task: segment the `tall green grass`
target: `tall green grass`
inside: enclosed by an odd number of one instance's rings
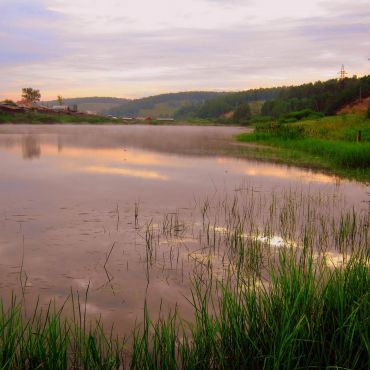
[[[52,302],[45,311],[37,305],[31,315],[25,316],[24,307],[13,298],[8,306],[0,305],[0,369],[33,369],[37,368],[60,369],[116,369],[120,368],[143,369],[238,369],[242,368],[263,369],[329,368],[368,369],[370,356],[370,215],[363,210],[347,209],[337,213],[337,208],[346,202],[334,194],[307,194],[291,189],[278,195],[257,194],[253,188],[245,188],[239,195],[227,200],[206,200],[198,206],[200,234],[198,247],[207,258],[196,263],[191,271],[191,294],[187,297],[193,308],[193,317],[189,322],[181,318],[181,307],[166,315],[160,311],[157,319],[152,321],[145,301],[143,322],[131,333],[120,333],[127,341],[115,337],[112,330],[106,331],[100,321],[91,324],[86,321],[86,295],[83,303],[71,293],[72,315],[67,315],[63,306],[57,308]],[[152,222],[146,225],[145,252],[149,285],[151,269],[156,266],[158,248],[166,248],[174,265],[179,258],[168,245],[161,244],[160,234],[167,240],[186,235],[186,227],[177,214],[165,215],[162,225],[155,229]],[[270,242],[275,235],[280,235],[286,243],[277,246]],[[217,272],[217,261],[222,262],[222,275]],[[135,221],[139,210],[135,205]]]
[[[310,255],[298,263],[288,251],[279,255],[279,264],[270,272],[271,283],[262,286],[242,275],[233,287],[220,282],[217,287],[218,302],[213,302],[212,285],[196,277],[193,287],[194,322],[190,323],[184,322],[176,312],[166,318],[151,322],[145,309],[144,326],[133,333],[133,345],[128,349],[131,359],[126,361],[123,343],[104,333],[101,323],[87,329],[82,322],[64,319],[52,304],[45,313],[37,308],[30,319],[25,320],[22,313],[22,307],[13,300],[11,305],[6,311],[2,306],[0,316],[0,366],[4,369],[18,368],[79,369],[117,369],[124,364],[133,369],[229,369],[252,368],[258,369],[305,368],[329,368],[368,369],[370,354],[370,277],[368,259],[352,259],[345,268],[331,270],[323,265],[318,266]]]
[[[369,267],[364,260],[353,260],[343,269],[331,270],[324,266],[318,267],[310,256],[299,263],[287,253],[282,253],[275,270],[271,271],[271,285],[262,287],[248,280],[246,276],[240,278],[236,287],[222,285],[218,287],[220,297],[216,305],[212,303],[208,284],[197,281],[193,289],[193,303],[195,311],[195,322],[187,326],[174,314],[166,320],[160,320],[151,324],[147,318],[143,332],[135,332],[134,347],[131,367],[137,369],[230,369],[251,368],[255,369],[330,368],[368,369],[370,354],[370,280]],[[216,311],[212,307],[220,307]]]
[[[123,362],[123,342],[114,337],[112,333],[106,334],[99,319],[93,326],[86,321],[82,306],[78,303],[74,310],[74,319],[63,318],[63,306],[58,309],[51,301],[46,310],[42,310],[37,304],[31,317],[25,318],[23,307],[13,295],[9,307],[5,308],[3,304],[0,304],[0,369],[7,369],[102,369],[118,369]]]
[[[272,145],[276,147],[304,152],[313,156],[318,156],[336,166],[343,168],[370,168],[370,143],[358,143],[339,141],[310,138],[303,138],[292,132],[287,130],[278,135],[262,132],[247,134],[239,137],[239,140],[245,142],[261,142]]]
[[[206,200],[200,207],[204,236],[202,240],[202,250],[215,258],[209,258],[205,264],[200,260],[201,269],[194,270],[191,301],[194,309],[194,316],[192,322],[184,322],[177,311],[165,318],[150,321],[146,310],[143,330],[135,330],[130,367],[136,369],[231,369],[250,368],[254,369],[331,368],[367,369],[370,357],[370,274],[369,215],[352,210],[332,214],[330,210],[333,201],[340,206],[340,200],[317,194],[303,195],[292,190],[266,201],[263,195],[247,195],[254,190],[248,188],[238,197],[216,204]],[[287,243],[277,248],[259,240],[257,235],[275,235],[279,231]],[[218,254],[225,263],[226,274],[221,276],[214,272]],[[225,226],[219,229],[227,250],[219,252],[219,238],[213,234],[220,223]],[[259,216],[264,221],[259,225]],[[296,243],[288,243],[292,238]]]
[[[314,166],[318,166],[328,168],[345,176],[354,177],[360,180],[370,181],[370,121],[359,115],[348,115],[350,116],[327,117],[316,120],[280,124],[272,123],[257,124],[254,133],[244,133],[237,136],[237,140],[243,142],[254,142],[272,146],[282,150],[270,153],[273,158],[277,157],[284,161],[298,165],[302,163],[306,165],[310,163]],[[263,158],[269,158],[269,151],[263,151]],[[361,132],[361,142],[355,142],[359,132]]]

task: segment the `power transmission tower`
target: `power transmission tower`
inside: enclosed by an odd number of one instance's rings
[[[343,63],[340,71],[340,72],[337,73],[340,75],[339,80],[344,80],[346,77],[347,73],[344,68],[344,67]]]

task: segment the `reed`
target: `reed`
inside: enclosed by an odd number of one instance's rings
[[[233,287],[222,284],[217,288],[220,293],[218,304],[212,302],[211,283],[198,280],[193,286],[194,323],[186,324],[174,314],[166,320],[160,320],[150,323],[146,317],[146,329],[142,332],[135,332],[131,368],[140,369],[186,369],[293,368],[345,368],[368,369],[370,354],[370,278],[368,260],[362,259],[353,259],[345,268],[332,271],[324,263],[318,266],[311,254],[298,262],[288,251],[279,255],[279,264],[270,273],[271,283],[269,287],[258,284],[256,280],[240,276],[237,285]]]
[[[14,296],[8,306],[0,304],[0,368],[101,369],[232,369],[329,368],[368,369],[370,354],[370,213],[346,206],[345,201],[334,194],[306,193],[292,189],[276,194],[266,194],[245,185],[231,198],[206,200],[191,211],[198,221],[188,226],[179,212],[166,214],[158,223],[152,219],[136,231],[141,234],[148,285],[151,269],[164,269],[180,265],[182,281],[186,272],[192,279],[189,300],[193,308],[193,318],[188,322],[182,318],[178,306],[165,315],[160,307],[157,319],[152,320],[145,302],[143,322],[121,339],[113,335],[114,331],[105,329],[101,321],[87,322],[86,315],[87,290],[83,302],[78,294],[71,293],[68,301],[72,304],[72,316],[65,313],[67,302],[58,309],[52,301],[45,311],[37,304],[32,313],[25,314],[24,306]],[[177,245],[190,231],[193,236],[192,243],[182,250]],[[106,253],[104,268],[108,265],[115,243]],[[135,206],[135,220],[138,212]],[[140,227],[135,221],[135,229]]]

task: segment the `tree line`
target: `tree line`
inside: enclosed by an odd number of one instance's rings
[[[262,115],[278,118],[283,115],[295,111],[299,111],[305,109],[310,109],[316,112],[326,115],[333,115],[341,108],[347,104],[351,103],[357,99],[364,98],[370,96],[370,76],[366,76],[361,78],[354,77],[341,80],[334,79],[323,82],[319,81],[315,83],[310,83],[299,86],[283,87],[278,95],[276,99],[265,102],[261,110]]]
[[[207,119],[218,119],[229,112],[234,112],[233,121],[238,122],[249,119],[251,114],[247,107],[248,103],[264,100],[261,110],[261,115],[270,117],[276,119],[296,111],[309,110],[325,115],[330,115],[334,114],[343,106],[350,103],[359,98],[364,98],[370,96],[370,76],[359,78],[354,76],[351,78],[346,78],[342,80],[334,79],[322,82],[308,83],[297,86],[286,86],[271,88],[256,89],[217,96],[199,104],[190,104],[179,109],[175,114],[175,118],[182,119],[196,118]]]

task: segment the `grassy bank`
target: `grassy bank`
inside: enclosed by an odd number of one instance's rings
[[[270,123],[257,125],[254,132],[242,134],[237,137],[238,141],[246,143],[257,143],[270,146],[276,150],[260,152],[263,159],[273,158],[287,163],[327,169],[337,174],[364,181],[370,182],[370,120],[358,115],[344,115],[290,123]],[[356,142],[359,132],[361,132],[361,142]]]
[[[0,111],[0,124],[4,123],[23,124],[50,124],[57,123],[55,124],[72,123],[88,123],[92,124],[109,123],[130,125],[133,124],[166,125],[182,125],[205,126],[224,126],[226,122],[220,122],[208,119],[191,119],[184,121],[180,120],[178,121],[148,120],[140,119],[126,120],[85,114],[82,115],[57,113],[53,114],[33,112],[19,113],[9,113]],[[239,126],[239,125],[228,122],[228,126]]]
[[[64,114],[60,113],[52,114],[32,112],[19,113],[13,114],[0,111],[0,123],[27,124],[48,124],[57,123],[61,124],[66,123],[92,123],[90,124],[112,122],[116,123],[117,120],[111,120],[113,119],[98,116],[88,115],[72,115]]]

